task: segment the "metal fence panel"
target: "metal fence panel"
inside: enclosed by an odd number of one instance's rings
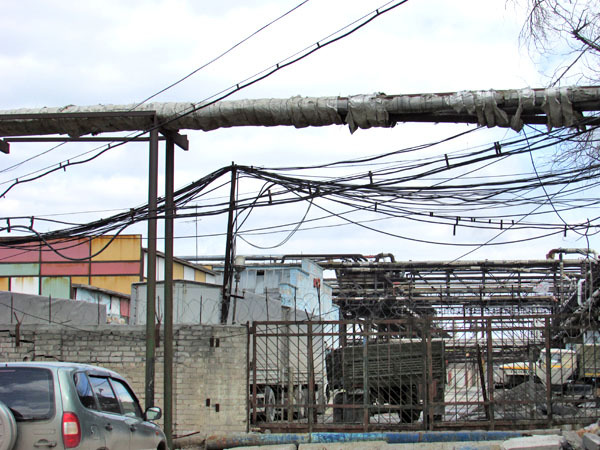
[[[423,430],[465,428],[531,428],[572,423],[587,424],[600,419],[600,346],[597,329],[568,329],[559,317],[546,315],[509,317],[505,316],[487,317],[471,316],[418,319],[355,321],[255,322],[251,331],[249,390],[250,421],[255,427],[283,431],[310,431],[339,430],[354,431],[393,430]]]

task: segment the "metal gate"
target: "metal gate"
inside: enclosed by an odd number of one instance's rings
[[[599,419],[600,343],[596,329],[569,328],[567,321],[555,316],[529,316],[459,317],[364,321],[255,322],[251,328],[248,382],[248,414],[251,427],[276,431],[328,431],[423,430],[465,428],[491,429],[548,427],[567,423],[584,425]]]

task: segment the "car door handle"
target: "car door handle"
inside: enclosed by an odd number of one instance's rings
[[[109,423],[108,422],[105,426],[105,429],[109,431],[112,431],[113,429],[112,425]]]
[[[34,445],[34,447],[38,448],[41,447],[48,447],[50,448],[55,447],[57,446],[57,442],[53,441],[49,441],[45,439],[39,439]]]

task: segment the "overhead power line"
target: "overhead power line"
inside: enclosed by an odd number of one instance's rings
[[[130,141],[142,136],[153,129],[171,128],[174,122],[218,103],[236,93],[265,79],[282,70],[306,58],[316,52],[351,35],[379,17],[408,2],[408,0],[388,1],[379,8],[361,17],[320,41],[256,74],[241,81],[181,111],[176,112],[175,116],[161,119],[159,124],[153,127],[139,126],[134,129],[138,130],[143,129],[144,131],[130,135]],[[82,161],[75,162],[71,161],[79,156],[60,162],[58,166],[53,166],[33,172],[23,176],[32,178],[17,178],[0,183],[0,185],[11,183],[0,195],[0,199],[4,197],[9,191],[17,185],[37,180],[59,170],[65,170],[70,166],[90,162],[112,148],[116,148],[129,142],[129,139],[118,143],[110,144],[106,147],[99,147],[95,155]],[[7,135],[1,127],[8,122],[0,122],[0,135]],[[124,111],[132,110],[129,106]],[[81,134],[87,134],[93,131],[89,131]],[[349,27],[353,27],[346,31]]]
[[[541,150],[555,142],[577,134],[565,130],[561,132],[539,133],[529,138],[529,145],[520,140],[505,142],[501,154],[497,154],[493,146],[483,150],[455,154],[453,158],[439,156],[408,171],[396,162],[349,178],[345,176],[324,180],[293,176],[287,168],[281,171],[244,166],[235,166],[240,182],[245,179],[259,180],[264,183],[258,194],[243,194],[236,199],[235,209],[246,216],[237,227],[240,235],[244,235],[243,225],[255,209],[307,202],[328,213],[323,218],[332,217],[374,231],[404,239],[447,245],[477,246],[482,244],[451,241],[440,242],[393,233],[367,225],[363,219],[356,220],[347,216],[348,212],[369,212],[385,218],[392,218],[451,227],[493,231],[505,233],[520,230],[535,230],[538,234],[529,240],[567,232],[563,223],[552,223],[546,220],[524,221],[528,217],[533,217],[551,212],[547,196],[540,187],[556,186],[561,188],[551,196],[555,207],[565,211],[599,204],[597,197],[587,198],[579,193],[599,185],[600,181],[592,181],[600,166],[590,166],[585,170],[566,168],[508,179],[503,177],[460,182],[460,175],[448,176],[445,183],[429,183],[429,177],[454,172],[457,167],[472,169],[469,173],[497,159]],[[13,229],[28,232],[30,236],[21,236],[0,242],[2,246],[19,248],[23,243],[44,241],[50,244],[57,239],[65,241],[120,232],[129,226],[147,220],[149,211],[145,205],[108,218],[42,234],[35,231],[34,226],[12,225]],[[232,165],[218,170],[175,192],[176,218],[219,216],[230,210],[228,199],[216,199],[198,208],[197,201],[223,183],[220,179],[232,170]],[[576,230],[588,236],[597,232],[598,217],[587,222],[569,224],[569,230]],[[302,219],[292,224],[288,239],[311,220],[307,211]],[[319,203],[319,199],[345,207],[347,212],[343,214]],[[164,216],[165,210],[164,199],[159,199],[158,214]],[[531,204],[530,213],[524,214],[514,210]],[[524,241],[523,239],[514,239],[490,244],[495,245]],[[10,218],[4,218],[8,223],[0,231],[7,231]]]
[[[218,55],[195,69],[183,77],[172,83],[155,93],[149,96],[134,106],[132,110],[145,103],[146,103],[153,98],[167,91],[193,76],[200,71],[216,62],[258,34],[298,9],[310,0],[305,0],[259,28]]]
[[[149,96],[131,108],[133,110],[157,96],[167,91],[191,77],[202,70],[216,62],[261,32],[290,14],[311,0],[305,0],[303,1],[281,15],[262,26],[215,57],[200,66],[181,78]],[[1,170],[0,173],[8,172],[26,163],[53,151],[61,146],[65,145],[65,142],[59,144],[9,167]]]

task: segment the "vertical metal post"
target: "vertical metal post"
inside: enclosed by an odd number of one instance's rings
[[[250,431],[250,422],[251,418],[250,413],[250,405],[251,403],[250,398],[251,394],[250,389],[250,352],[251,338],[250,323],[247,321],[245,325],[246,329],[247,336],[246,351],[246,392],[247,396],[246,401],[246,432],[249,433]]]
[[[370,419],[370,407],[369,409],[370,401],[369,396],[370,392],[369,381],[369,366],[368,361],[369,357],[368,350],[369,333],[371,329],[371,325],[370,322],[366,322],[364,326],[362,361],[362,370],[363,378],[362,382],[363,386],[362,413],[363,431],[367,433]],[[356,417],[353,409],[352,416]]]
[[[433,357],[431,328],[432,328],[431,320],[427,318],[426,349],[427,384],[427,394],[428,398],[427,403],[428,407],[427,416],[427,427],[429,430],[433,430],[433,423],[435,407],[434,402],[437,388],[438,388],[433,378]]]
[[[315,384],[313,345],[313,326],[312,321],[309,317],[307,324],[307,341],[308,385],[308,407],[306,411],[308,415],[308,431],[310,434],[313,430],[313,425],[316,421],[315,396]]]
[[[529,419],[535,419],[536,410],[538,405],[537,405],[535,392],[536,392],[535,380],[536,372],[536,368],[534,354],[534,346],[528,343],[529,348],[528,353],[528,369],[529,374],[527,384],[529,390],[532,394],[526,400],[530,401],[530,406]]]
[[[252,370],[252,400],[251,398],[252,406],[252,423],[255,424],[257,423],[257,395],[258,393],[257,382],[257,330],[256,323],[253,321],[251,330],[252,338],[252,356],[251,360]]]
[[[490,429],[494,430],[495,426],[494,407],[494,393],[493,370],[493,356],[492,323],[492,319],[488,318],[486,324],[487,346],[487,364],[486,368],[487,372],[487,381],[489,393],[488,396],[490,407],[489,406],[490,422]]]
[[[420,321],[422,330],[421,333],[421,345],[423,353],[423,357],[422,374],[421,378],[418,382],[418,392],[423,405],[423,429],[428,430],[429,428],[429,391],[430,389],[428,379],[429,379],[428,360],[427,356],[429,351],[427,345],[428,341],[429,325],[428,320],[424,319]],[[412,397],[409,392],[406,397],[409,403],[408,411],[411,415],[413,406],[414,408]],[[401,392],[400,395],[400,403],[403,408],[399,411],[407,410],[406,406],[407,402]],[[401,391],[407,387],[401,386]]]
[[[340,347],[346,347],[347,345],[347,325],[348,325],[345,321],[342,310],[340,307],[338,315],[339,327],[338,332],[339,330],[339,343]]]
[[[158,169],[158,129],[153,129],[150,133],[149,156],[149,179],[148,202],[148,227],[147,264],[146,270],[147,274],[146,315],[146,350],[145,373],[145,403],[146,409],[154,405],[155,361],[155,308],[156,286],[156,253],[157,223],[156,219],[157,199],[158,191],[157,187]]]
[[[546,371],[545,375],[546,379],[546,392],[547,412],[548,426],[551,426],[553,421],[552,400],[552,374],[551,370],[552,366],[551,358],[550,325],[550,320],[546,316],[544,325],[545,337],[545,365]]]
[[[173,334],[173,257],[174,217],[175,213],[174,202],[174,141],[171,137],[167,137],[166,144],[165,179],[165,262],[164,285],[164,312],[165,316],[164,329],[164,405],[165,412],[164,424],[169,448],[173,448],[172,444],[173,406]]]

